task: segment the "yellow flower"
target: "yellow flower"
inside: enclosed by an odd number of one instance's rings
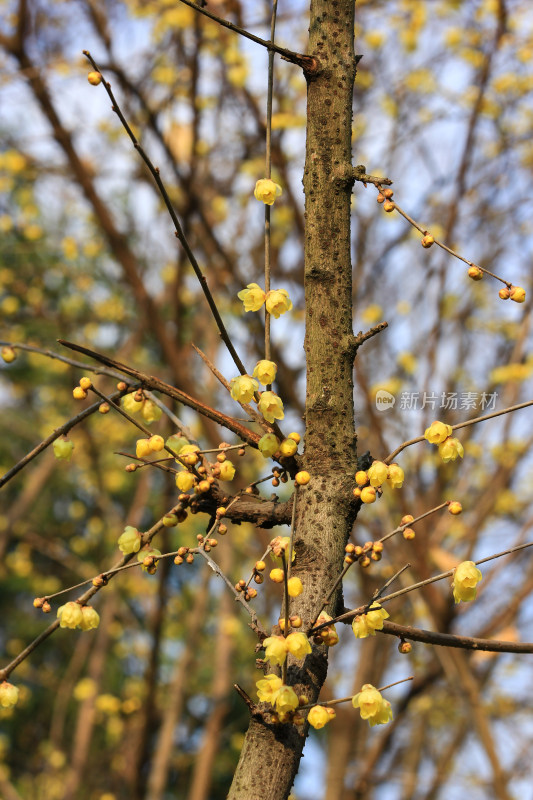
[[[165,445],[163,437],[159,435],[152,435],[148,441],[151,449],[154,452],[159,452],[163,450]]]
[[[384,700],[379,691],[372,684],[364,684],[361,691],[352,698],[352,704],[354,708],[359,708],[362,719],[368,720],[371,726],[378,724],[384,724],[392,719],[392,712],[389,701]]]
[[[258,379],[260,383],[266,386],[271,384],[275,381],[277,369],[277,365],[273,362],[268,360],[259,360],[256,365],[253,372],[253,376]]]
[[[365,614],[356,616],[352,623],[352,628],[356,638],[365,638],[370,635],[375,637],[375,631],[383,629],[383,621],[390,616],[387,611],[381,608],[378,603],[374,603],[370,611]]]
[[[452,427],[439,421],[434,421],[429,428],[425,429],[424,438],[432,444],[440,444],[452,434]]]
[[[284,417],[283,404],[281,398],[271,391],[264,391],[261,395],[258,405],[258,409],[268,423],[273,423],[275,419],[283,419]]]
[[[360,498],[363,503],[370,504],[376,501],[376,488],[369,486],[362,488]]]
[[[394,463],[389,466],[388,471],[387,480],[390,486],[394,489],[402,487],[404,479],[405,478],[403,469],[397,464]]]
[[[54,455],[56,459],[61,459],[69,461],[72,455],[73,450],[75,446],[74,443],[65,436],[61,436],[61,437],[53,441],[53,447]]]
[[[99,624],[100,620],[99,615],[93,607],[89,606],[83,606],[81,609],[82,615],[82,619],[78,626],[82,629],[80,630],[86,631],[97,628]]]
[[[445,441],[439,444],[439,454],[445,463],[451,461],[456,460],[457,457],[463,457],[464,453],[464,449],[460,441],[456,438],[448,437]]]
[[[150,444],[148,439],[143,438],[136,441],[136,454],[137,458],[145,458],[152,452]]]
[[[263,642],[263,646],[265,650],[265,659],[269,661],[272,664],[277,665],[281,665],[285,662],[287,654],[287,644],[286,639],[282,636],[274,636],[266,638]]]
[[[199,457],[197,454],[200,448],[197,445],[187,444],[180,448],[179,456],[178,460],[180,464],[185,464],[191,466],[197,463]]]
[[[138,552],[141,545],[141,535],[135,527],[131,526],[127,526],[119,538],[118,543],[119,548],[124,555]]]
[[[267,178],[257,180],[254,193],[256,199],[268,205],[273,205],[276,198],[282,194],[282,188],[272,180]]]
[[[372,727],[376,725],[385,724],[393,719],[393,714],[390,702],[382,698],[382,704],[380,709],[377,715],[368,719],[370,727]]]
[[[219,476],[221,480],[226,481],[231,481],[235,474],[235,467],[233,463],[227,458],[223,463],[220,464],[220,474]]]
[[[243,403],[249,403],[253,397],[258,388],[258,381],[247,375],[239,376],[231,380],[231,397],[238,402]]]
[[[465,561],[458,565],[454,572],[454,579],[452,586],[455,603],[464,602],[468,602],[475,599],[477,591],[476,584],[482,580],[482,574],[473,561]]]
[[[267,312],[273,315],[277,319],[279,316],[292,309],[292,302],[289,297],[287,290],[283,289],[279,290],[270,290],[266,296],[266,308]]]
[[[152,400],[146,399],[142,405],[142,409],[141,414],[144,420],[149,424],[160,419],[162,415],[162,411]]]
[[[290,633],[285,640],[287,650],[295,657],[300,659],[303,658],[312,651],[311,646],[307,637],[304,633]]]
[[[264,458],[268,458],[274,455],[278,451],[280,443],[277,437],[273,434],[266,434],[258,441],[258,448]]]
[[[79,626],[83,619],[81,607],[78,603],[71,601],[57,609],[57,617],[60,621],[60,627],[65,628],[74,629]]]
[[[294,455],[297,451],[298,445],[292,438],[287,438],[283,440],[280,446],[280,451],[282,456],[286,457],[290,457]]]
[[[244,305],[245,312],[254,311],[258,311],[262,306],[266,298],[265,292],[261,289],[257,283],[252,283],[247,285],[247,288],[240,291],[237,295]]]
[[[300,595],[303,591],[303,587],[301,581],[298,577],[291,577],[288,581],[288,593],[290,597],[296,597]]]
[[[278,691],[283,685],[282,679],[273,674],[268,674],[262,679],[256,682],[257,692],[258,697],[261,702],[266,702],[273,703],[276,695]]]
[[[381,486],[387,479],[389,467],[381,461],[374,461],[368,470],[367,475],[371,486],[376,487]]]
[[[176,475],[176,485],[178,489],[182,492],[187,492],[191,489],[194,484],[196,480],[195,476],[191,473],[187,471],[182,471]]]
[[[317,705],[311,708],[308,715],[308,721],[311,726],[316,729],[322,729],[327,723],[333,719],[335,714],[331,715],[328,710],[328,709],[323,706]]]
[[[299,707],[299,701],[297,695],[292,687],[282,685],[277,694],[275,700],[275,709],[281,714],[285,714]]]
[[[17,703],[19,694],[19,689],[5,680],[0,685],[0,706],[3,708],[9,708],[13,706]]]

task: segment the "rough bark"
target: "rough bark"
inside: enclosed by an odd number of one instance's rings
[[[308,79],[308,115],[304,184],[306,203],[305,251],[306,353],[307,364],[306,423],[304,466],[313,477],[308,485],[299,489],[296,518],[295,543],[296,558],[291,573],[301,578],[305,592],[291,604],[291,612],[300,614],[306,627],[312,621],[342,567],[344,548],[356,515],[352,492],[356,458],[352,372],[355,344],[352,328],[352,293],[350,244],[351,148],[352,96],[356,65],[353,47],[354,0],[311,0],[309,54],[319,60],[316,72]],[[290,724],[269,725],[259,712],[252,717],[230,793],[229,800],[284,800],[288,796],[301,759],[307,731]],[[327,674],[327,654],[322,646],[316,646],[304,662],[292,662],[288,672],[288,683],[315,701]],[[332,598],[330,612],[339,598]]]

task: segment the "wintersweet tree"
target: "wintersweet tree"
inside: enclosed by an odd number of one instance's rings
[[[529,219],[532,17],[525,2],[436,3],[311,0],[311,4],[194,2],[40,4],[21,1],[4,23],[0,36],[6,71],[5,100],[16,100],[5,122],[2,168],[2,379],[5,431],[2,441],[3,644],[0,701],[15,749],[0,772],[0,789],[7,798],[288,798],[310,729],[319,764],[300,771],[297,797],[436,797],[458,785],[482,796],[511,797],[528,777],[527,659],[531,655],[526,616],[531,592],[528,397],[520,391],[531,374],[526,260],[532,255]],[[72,66],[81,41],[85,63],[73,79]]]

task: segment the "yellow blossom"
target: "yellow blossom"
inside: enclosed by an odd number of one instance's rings
[[[362,488],[360,498],[363,503],[370,504],[376,501],[376,488],[369,486]]]
[[[335,716],[335,712],[331,715],[328,709],[323,706],[317,705],[311,708],[308,715],[308,721],[311,726],[316,729],[321,729]]]
[[[439,445],[439,454],[445,463],[451,461],[455,460],[459,457],[463,457],[464,453],[464,449],[460,441],[457,438],[449,437]]]
[[[256,199],[268,205],[273,205],[276,198],[282,194],[282,188],[275,182],[268,178],[264,178],[257,181],[254,191],[254,195]]]
[[[134,526],[127,526],[119,538],[118,543],[119,548],[123,554],[131,554],[139,551],[141,544],[141,534]]]
[[[285,640],[287,650],[295,657],[301,659],[311,652],[312,649],[306,634],[297,632],[299,633],[290,633]]]
[[[145,458],[152,452],[150,444],[148,438],[143,438],[136,441],[136,454],[137,458]]]
[[[300,595],[303,591],[303,587],[301,581],[298,577],[291,577],[288,581],[288,593],[290,597],[296,597]]]
[[[388,473],[388,466],[384,462],[378,461],[374,461],[368,470],[367,475],[371,486],[376,487],[381,486],[386,481]]]
[[[465,561],[458,565],[454,572],[454,579],[452,586],[455,603],[473,601],[476,597],[477,590],[476,584],[482,580],[482,574],[473,561]]]
[[[61,459],[69,461],[72,455],[73,450],[75,446],[74,443],[65,436],[61,436],[53,442],[53,447],[54,455],[56,459]]]
[[[135,398],[136,392],[132,392],[124,396],[121,400],[121,404],[124,410],[130,414],[134,413],[141,410],[143,404],[143,400],[137,401]]]
[[[257,362],[253,372],[253,376],[258,379],[260,383],[266,386],[271,384],[275,381],[277,369],[275,362],[263,359]]]
[[[393,714],[390,702],[382,698],[382,704],[378,714],[368,719],[370,727],[372,727],[376,725],[385,724],[393,719]]]
[[[280,290],[270,290],[266,296],[266,308],[267,312],[273,315],[277,319],[283,314],[291,310],[293,306],[286,289],[282,289]]]
[[[223,463],[220,464],[220,475],[219,473],[220,480],[227,481],[232,481],[236,471],[233,463],[227,458]]]
[[[298,447],[297,443],[291,438],[287,438],[283,440],[280,446],[280,452],[282,456],[286,457],[290,457],[294,455],[297,451]]]
[[[452,434],[452,427],[439,421],[435,421],[425,430],[424,437],[425,439],[432,444],[440,444]]]
[[[282,679],[273,674],[268,674],[263,679],[256,681],[257,693],[258,697],[261,702],[266,702],[273,703],[276,695],[278,691],[283,685]]]
[[[365,638],[369,636],[375,636],[376,630],[382,630],[383,626],[383,621],[390,616],[386,610],[382,609],[378,603],[374,603],[372,608],[368,613],[356,616],[352,623],[352,628],[356,638]]]
[[[196,481],[195,476],[191,473],[187,471],[182,471],[176,475],[176,479],[175,479],[177,488],[182,492],[188,492],[192,488]]]
[[[241,375],[231,380],[231,395],[234,400],[241,403],[249,403],[253,397],[258,388],[258,381],[248,375]]]
[[[389,466],[388,471],[387,480],[390,486],[395,489],[397,488],[401,488],[405,477],[403,469],[397,464],[394,463]]]
[[[93,607],[89,606],[83,606],[81,609],[82,615],[82,619],[78,626],[84,631],[87,631],[92,629],[96,629],[99,625],[100,619],[99,615]]]
[[[362,719],[368,720],[371,726],[378,724],[384,724],[392,719],[392,711],[389,703],[385,700],[377,689],[372,684],[364,684],[361,691],[352,698],[352,704],[354,708],[359,708]]]
[[[0,685],[0,706],[3,708],[9,708],[13,706],[17,703],[19,694],[19,689],[15,686],[4,680]]]
[[[258,409],[268,423],[273,423],[275,419],[283,419],[284,417],[283,403],[280,397],[273,392],[269,391],[264,391],[261,395],[258,405]]]
[[[258,448],[265,459],[271,457],[278,451],[280,443],[278,438],[273,434],[266,434],[258,441]]]
[[[265,292],[261,289],[257,283],[252,283],[247,285],[247,288],[240,291],[237,295],[244,305],[245,312],[254,311],[258,311],[262,306],[266,298]]]
[[[271,636],[263,640],[263,646],[265,650],[265,659],[275,665],[281,665],[285,662],[287,654],[287,644],[286,639],[282,636]]]
[[[57,617],[60,621],[60,627],[65,628],[74,629],[79,626],[82,621],[82,611],[80,605],[75,602],[71,601],[58,608],[57,613]]]
[[[278,690],[274,704],[277,711],[281,714],[286,714],[295,709],[298,708],[299,704],[298,696],[292,687],[284,685]]]
[[[152,400],[146,399],[143,403],[142,407],[141,414],[146,423],[149,424],[160,419],[162,415],[162,411]]]

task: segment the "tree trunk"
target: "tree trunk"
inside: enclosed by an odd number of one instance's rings
[[[307,386],[305,419],[306,427],[304,465],[312,477],[310,484],[298,490],[295,532],[295,560],[291,572],[302,580],[304,593],[291,602],[291,613],[300,613],[306,630],[342,568],[345,545],[357,513],[352,491],[356,460],[352,372],[355,344],[352,328],[352,283],[350,231],[352,95],[356,64],[353,47],[354,0],[311,0],[309,54],[318,58],[318,69],[308,83],[308,110],[306,159],[304,184],[306,202],[305,271]],[[288,724],[269,725],[259,713],[252,717],[228,800],[284,800],[288,796],[301,759],[307,729]],[[327,655],[325,647],[316,645],[303,663],[291,661],[287,682],[315,702],[327,674]],[[335,609],[339,594],[331,599],[330,612]]]

